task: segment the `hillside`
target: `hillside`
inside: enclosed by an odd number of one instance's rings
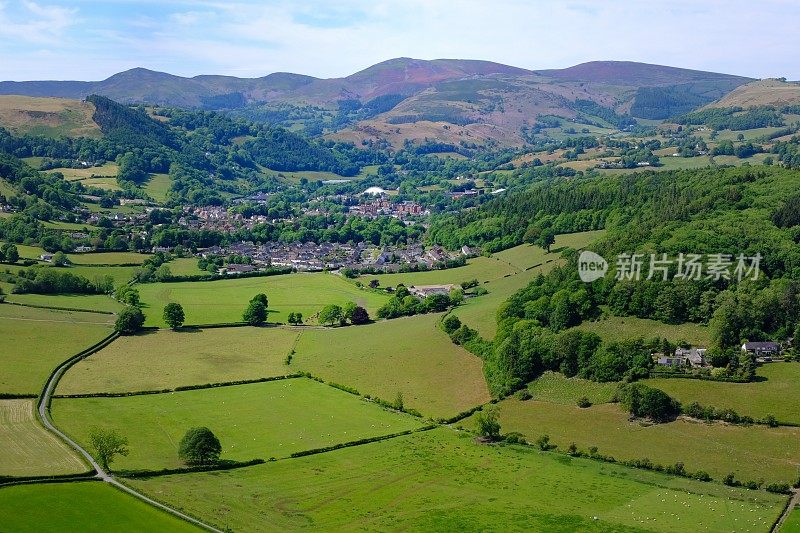
[[[12,132],[18,134],[29,134],[53,136],[69,136],[76,137],[80,136],[97,137],[101,136],[100,127],[91,119],[95,109],[91,103],[61,98],[42,98],[4,95],[0,97],[0,125]]]
[[[790,82],[774,79],[766,79],[752,82],[738,87],[720,99],[706,106],[706,108],[721,108],[738,107],[747,108],[755,106],[783,106],[800,104],[800,83]]]
[[[687,112],[714,101],[751,79],[738,76],[631,62],[597,61],[558,70],[534,71],[487,61],[447,59],[425,60],[398,57],[372,66],[345,77],[326,79],[288,73],[276,73],[254,79],[207,75],[186,78],[136,67],[98,82],[0,82],[0,93],[78,98],[97,93],[123,103],[144,103],[174,107],[228,110],[249,119],[273,123],[352,142],[383,141],[399,148],[406,139],[417,141],[434,140],[451,144],[520,146],[527,142],[522,130],[536,126],[544,115],[591,126],[615,128],[618,114],[650,119],[662,119]]]

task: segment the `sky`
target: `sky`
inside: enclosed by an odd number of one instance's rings
[[[260,1],[80,0],[65,2],[50,0],[0,0],[0,80],[101,80],[129,68],[142,67],[183,76],[214,74],[253,77],[284,71],[323,77],[342,77],[377,63],[394,57],[484,59],[530,69],[562,68],[590,60],[630,60],[750,76],[800,78],[800,0],[551,0],[266,0]]]

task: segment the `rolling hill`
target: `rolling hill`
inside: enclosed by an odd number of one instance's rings
[[[722,108],[739,107],[746,108],[754,106],[783,106],[800,104],[800,82],[790,82],[774,79],[767,79],[752,82],[738,87],[720,99],[705,106],[709,108]]]
[[[554,116],[588,125],[613,127],[608,118],[623,115],[660,120],[714,102],[734,89],[754,80],[745,77],[631,62],[597,61],[557,70],[534,71],[487,61],[448,59],[427,60],[396,58],[374,65],[346,77],[326,79],[288,73],[275,73],[258,78],[205,75],[188,78],[141,68],[131,69],[97,82],[52,81],[0,82],[0,94],[65,97],[79,100],[93,93],[124,103],[142,103],[188,108],[231,110],[254,119],[260,110],[280,105],[284,109],[310,109],[311,120],[321,120],[329,137],[353,141],[380,140],[399,146],[406,140],[434,140],[455,144],[479,144],[520,145],[525,142],[520,130],[537,125],[540,116]]]

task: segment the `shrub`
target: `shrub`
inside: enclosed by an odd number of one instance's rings
[[[732,473],[727,474],[723,479],[723,484],[724,484],[728,486],[737,487],[741,486],[741,482],[735,479],[735,475]]]
[[[532,395],[529,389],[525,388],[518,391],[515,395],[518,400],[522,401],[526,401],[532,399]]]
[[[581,408],[587,408],[591,406],[592,405],[591,401],[585,396],[580,398],[577,401],[577,406]]]
[[[588,450],[590,456],[593,457],[597,455],[598,453],[598,448],[595,446],[590,446]]]
[[[765,416],[762,422],[770,427],[778,427],[778,422],[774,415],[768,414],[770,415]]]
[[[557,447],[554,445],[550,444],[550,438],[548,434],[544,434],[537,439],[535,443],[538,448],[544,451],[548,451]]]
[[[694,473],[691,477],[697,480],[705,482],[710,482],[712,479],[710,475],[706,472],[701,470]]]
[[[568,448],[568,454],[572,456],[577,456],[578,454],[577,447],[575,443],[576,442],[571,442]]]
[[[442,321],[442,327],[443,331],[449,335],[451,335],[457,330],[461,327],[461,322],[459,318],[455,315],[449,314]]]
[[[180,442],[179,447],[179,458],[184,461],[187,465],[202,465],[215,463],[219,460],[219,456],[221,452],[221,446],[220,442],[210,429],[203,427],[196,427],[188,430]]]
[[[479,434],[484,437],[491,440],[495,440],[499,437],[501,428],[498,419],[496,409],[487,409],[478,413],[476,421]]]
[[[769,492],[788,495],[792,493],[791,488],[788,483],[773,483],[768,485],[764,488]]]
[[[504,436],[505,443],[514,444],[527,444],[523,434],[516,432],[512,432]]]

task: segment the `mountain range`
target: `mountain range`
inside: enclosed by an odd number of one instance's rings
[[[646,119],[663,119],[713,103],[735,89],[755,80],[746,77],[625,61],[594,61],[563,69],[531,70],[485,61],[448,59],[426,60],[399,58],[385,61],[345,77],[324,79],[298,74],[278,72],[254,79],[206,74],[189,78],[140,68],[124,71],[101,81],[50,81],[0,82],[0,94],[80,99],[94,93],[125,103],[234,111],[245,116],[264,110],[314,108],[328,114],[325,130],[332,137],[354,141],[384,140],[396,145],[407,139],[456,143],[516,145],[524,142],[524,130],[535,126],[540,117],[553,116],[586,124],[607,125],[623,115]]]

